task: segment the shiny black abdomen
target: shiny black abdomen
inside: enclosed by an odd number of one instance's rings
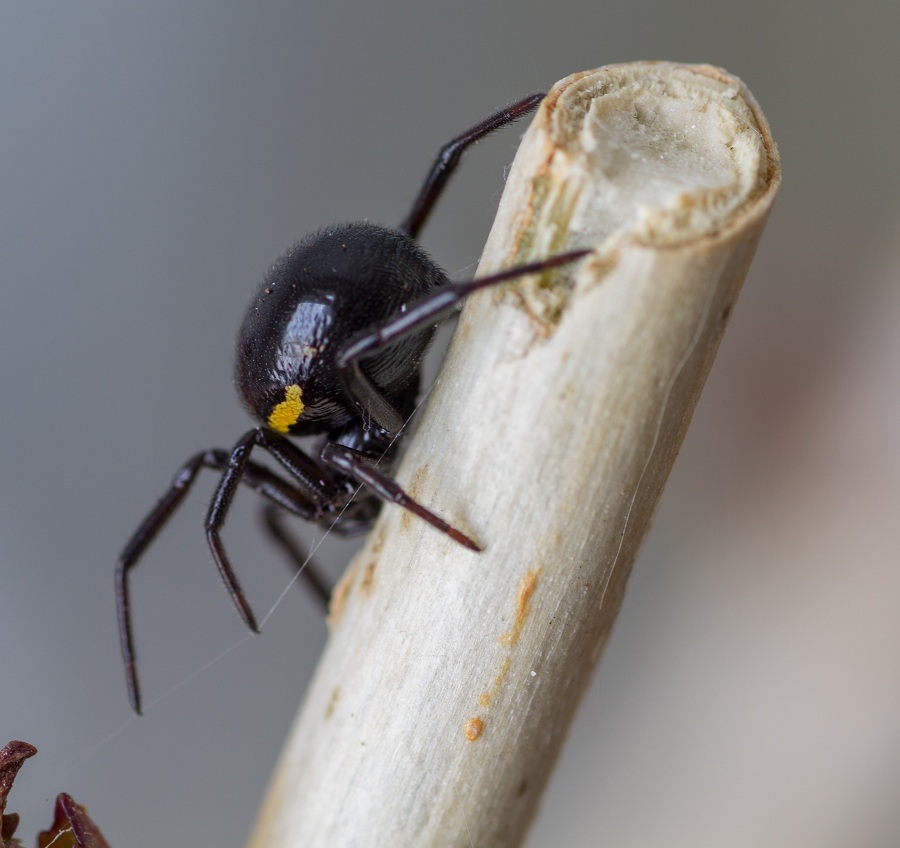
[[[284,399],[285,386],[298,385],[302,389],[303,413],[289,433],[297,435],[336,431],[360,414],[343,392],[333,361],[338,349],[358,333],[404,310],[408,305],[448,281],[444,272],[412,239],[402,233],[367,223],[343,224],[317,232],[297,243],[272,265],[249,306],[238,336],[235,369],[237,388],[249,411],[265,423],[275,406]],[[419,365],[435,329],[430,327],[362,359],[361,368],[403,415],[409,414],[418,388]]]

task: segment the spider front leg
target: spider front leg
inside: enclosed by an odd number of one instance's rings
[[[309,494],[312,502],[321,508],[325,508],[342,495],[338,488],[326,478],[321,467],[288,440],[266,429],[258,428],[246,433],[233,448],[226,467],[209,507],[205,523],[207,540],[216,565],[236,608],[244,621],[253,632],[258,632],[256,621],[232,568],[222,542],[220,532],[225,521],[239,483],[245,475],[252,449],[255,445],[269,452]]]
[[[321,457],[324,462],[352,477],[365,485],[385,501],[395,504],[418,516],[437,529],[468,549],[477,552],[483,550],[482,546],[455,528],[412,498],[391,478],[378,471],[364,455],[345,446],[332,442],[326,442],[322,449]]]
[[[492,132],[535,110],[546,95],[537,92],[494,114],[443,146],[431,168],[407,218],[400,226],[400,231],[415,239],[426,221],[432,209],[457,166],[464,152],[472,145]]]
[[[205,468],[226,472],[229,468],[230,454],[224,450],[212,449],[192,456],[176,473],[169,488],[130,538],[118,560],[116,570],[116,593],[120,641],[130,701],[135,713],[141,713],[141,700],[132,625],[129,576],[146,550],[182,503],[200,471]],[[239,481],[282,509],[307,519],[314,520],[321,515],[322,501],[318,487],[307,487],[308,493],[284,480],[267,468],[254,462],[245,460]],[[249,625],[255,630],[255,621],[245,601],[242,609],[249,614]],[[234,580],[229,590],[234,598],[235,590],[243,602],[243,595]],[[307,465],[317,471],[316,478],[321,477],[321,469],[306,456]]]
[[[397,411],[365,375],[360,365],[361,359],[387,345],[424,330],[451,313],[472,293],[530,273],[537,273],[576,261],[592,251],[580,250],[561,254],[469,281],[449,283],[414,303],[406,310],[358,335],[338,351],[335,361],[345,392],[372,421],[392,436],[396,436],[404,423]],[[417,515],[471,550],[480,551],[481,546],[412,499],[394,482],[371,466],[361,454],[346,447],[329,442],[323,447],[321,458],[323,462],[341,470],[368,486],[385,500],[396,503]]]
[[[373,420],[389,433],[396,435],[400,428],[390,416],[381,412],[385,405],[393,409],[364,375],[358,362],[361,358],[387,345],[419,332],[448,316],[472,293],[529,274],[542,272],[577,260],[589,254],[591,250],[576,250],[512,268],[473,280],[448,283],[410,305],[406,311],[398,313],[384,323],[370,328],[351,339],[337,354],[335,362],[346,392],[367,409]]]

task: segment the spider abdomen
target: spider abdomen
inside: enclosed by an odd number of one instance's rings
[[[277,431],[300,435],[338,429],[360,413],[343,391],[333,362],[338,351],[353,336],[399,312],[447,281],[445,273],[410,237],[391,229],[366,223],[342,224],[310,235],[293,246],[271,266],[249,306],[238,337],[235,371],[238,390],[250,412]],[[373,354],[360,364],[369,379],[398,409],[408,406],[417,389],[420,362],[434,331],[430,326]]]

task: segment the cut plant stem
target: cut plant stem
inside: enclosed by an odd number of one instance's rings
[[[622,600],[628,575],[648,527],[760,237],[780,179],[778,156],[763,115],[743,84],[719,68],[640,62],[576,74],[558,83],[544,100],[517,154],[481,264],[480,275],[570,250],[592,248],[593,254],[578,263],[471,296],[398,477],[411,495],[486,547],[472,553],[402,510],[388,508],[332,600],[330,640],[281,759],[250,844],[256,848],[371,846],[514,846],[520,844]]]

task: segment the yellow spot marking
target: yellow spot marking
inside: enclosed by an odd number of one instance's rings
[[[285,387],[285,400],[277,404],[270,414],[267,422],[270,428],[281,433],[287,433],[298,420],[304,409],[304,405],[302,401],[302,390],[300,386],[293,384]]]

